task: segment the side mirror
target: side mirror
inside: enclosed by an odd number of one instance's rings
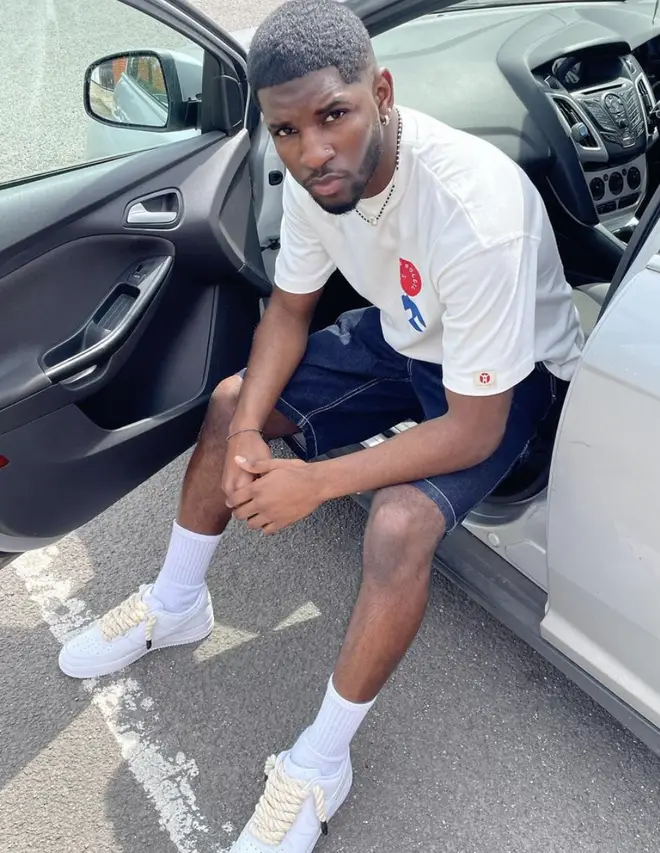
[[[86,70],[84,84],[84,103],[87,114],[95,120],[108,125],[159,132],[180,130],[197,127],[202,86],[203,54],[199,56],[162,51],[158,53],[146,50],[111,55],[97,60]]]

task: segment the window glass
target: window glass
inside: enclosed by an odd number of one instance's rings
[[[167,51],[181,68],[186,97],[199,97],[202,86],[203,50],[171,28],[116,0],[46,0],[42,2],[26,3],[9,0],[0,4],[0,29],[2,45],[0,52],[0,184],[180,140],[198,133],[197,128],[169,131],[116,127],[93,120],[85,113],[83,96],[85,72],[90,65],[105,56],[130,51]],[[123,73],[138,86],[146,101],[157,102],[167,112],[167,92],[159,60],[146,56],[118,62],[114,70],[118,77]],[[106,76],[110,73],[106,64],[102,70]]]

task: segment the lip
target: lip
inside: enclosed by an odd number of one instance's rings
[[[325,196],[329,196],[337,194],[343,186],[345,181],[343,177],[334,175],[329,175],[315,181],[309,185],[309,190],[316,195]]]

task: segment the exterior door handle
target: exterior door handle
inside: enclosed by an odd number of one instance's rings
[[[161,210],[151,211],[147,210],[142,202],[137,202],[131,206],[128,212],[127,219],[127,224],[132,225],[148,225],[155,226],[168,225],[174,223],[178,217],[178,210],[170,211],[165,211]]]

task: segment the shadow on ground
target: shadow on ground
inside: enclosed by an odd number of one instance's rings
[[[355,786],[350,800],[331,824],[325,853],[397,853],[401,851],[495,853],[550,850],[554,853],[644,851],[660,848],[660,761],[555,669],[438,576],[424,626],[410,653],[378,701],[354,743]],[[146,736],[166,745],[168,754],[193,757],[200,772],[194,784],[197,803],[209,826],[193,853],[208,853],[227,847],[248,818],[261,791],[266,756],[288,746],[316,713],[358,590],[364,513],[349,500],[322,507],[314,516],[273,539],[231,525],[223,550],[216,555],[209,581],[216,608],[216,631],[203,644],[148,656],[130,670],[158,712]],[[75,593],[99,614],[154,575],[165,551],[183,460],[62,543],[59,561],[85,560],[85,584]],[[42,626],[26,632],[4,632],[0,684],[5,696],[0,712],[4,783],[13,777],[86,707],[81,686],[56,671],[57,644]],[[113,852],[163,851],[169,843],[157,826],[156,813],[124,763],[112,771],[105,792],[105,815],[113,830]],[[31,648],[29,671],[15,666]],[[59,804],[48,801],[43,809],[54,812]]]

